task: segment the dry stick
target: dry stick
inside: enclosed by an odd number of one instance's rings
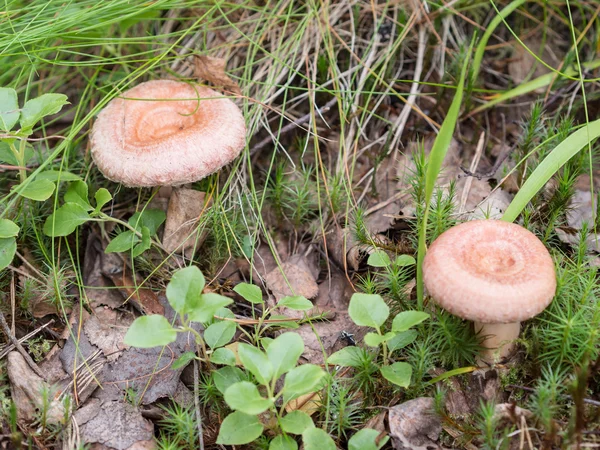
[[[7,322],[2,312],[0,312],[0,324],[8,338],[16,348],[23,357],[32,370],[40,377],[45,381],[45,377],[43,373],[29,355],[26,351],[21,344],[11,332]]]
[[[413,78],[413,82],[410,89],[410,93],[402,110],[393,126],[395,130],[389,149],[393,151],[396,147],[405,127],[411,112],[415,104],[420,84],[420,78],[422,72],[428,34],[424,25],[420,25],[418,33],[419,39],[417,57]]]
[[[300,126],[310,121],[313,113],[307,113],[307,114],[281,128],[278,135],[282,135],[290,131],[295,128]],[[268,136],[255,145],[250,152],[251,155],[253,155],[257,152],[262,149],[269,144],[273,142],[273,137]],[[328,112],[338,100],[335,96],[322,107],[316,110],[319,115]]]
[[[472,173],[476,172],[478,166],[485,146],[485,132],[481,132],[478,144],[476,150],[475,154],[471,163],[469,170]],[[474,178],[470,177],[465,181],[465,183],[461,197],[459,209],[459,214],[463,214],[465,207],[472,184]]]
[[[510,384],[506,387],[511,388],[520,389],[529,392],[535,392],[535,389],[524,386]],[[591,405],[600,407],[600,401],[586,398],[585,399],[584,397],[583,402]],[[562,395],[566,397],[572,399],[572,396],[568,394],[564,394]]]
[[[45,328],[54,323],[54,319],[51,320],[40,327],[24,336],[23,338],[19,339],[19,342],[22,343],[26,341],[38,333]],[[0,351],[0,360],[16,347],[12,344],[8,344],[5,348]]]
[[[465,175],[471,177],[475,177],[481,180],[483,178],[489,178],[495,175],[495,174],[502,164],[514,150],[517,146],[516,144],[509,149],[496,160],[496,162],[490,171],[483,173],[472,172],[462,167],[461,168]],[[502,178],[502,180],[492,192],[496,190],[502,183],[508,177]]]
[[[194,399],[195,411],[197,420],[197,424],[199,433],[199,450],[204,450],[203,432],[202,421],[201,413],[199,405],[199,391],[198,393],[199,385],[199,378],[198,374],[199,370],[198,363],[196,359],[194,359]]]

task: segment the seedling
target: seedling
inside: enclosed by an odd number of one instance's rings
[[[410,329],[429,318],[429,314],[418,311],[405,311],[396,315],[393,321],[391,330],[384,333],[382,328],[389,316],[389,308],[380,295],[366,294],[357,293],[352,296],[348,311],[351,318],[357,325],[372,328],[376,332],[368,332],[365,336],[364,341],[367,346],[381,349],[382,355],[380,370],[381,375],[392,384],[405,388],[410,385],[412,370],[411,364],[392,360],[392,355],[395,351],[405,347],[413,342],[417,336],[417,331]],[[328,359],[328,363],[348,367],[360,367],[362,363],[361,353],[365,351],[357,347],[349,346],[331,355]]]

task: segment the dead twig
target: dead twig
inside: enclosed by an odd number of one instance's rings
[[[11,333],[10,328],[7,323],[3,313],[0,311],[0,324],[5,333],[17,350],[23,357],[32,370],[40,377],[45,381],[45,377],[43,373],[27,352],[16,337]]]
[[[26,341],[50,325],[54,323],[54,319],[50,320],[50,321],[29,333],[19,340],[20,344]],[[10,352],[16,348],[13,344],[8,344],[4,349],[0,351],[0,360],[4,357]]]

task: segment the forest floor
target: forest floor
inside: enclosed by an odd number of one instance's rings
[[[305,0],[11,1],[0,12],[0,377],[0,447],[52,449],[373,449],[543,449],[600,447],[600,317],[598,273],[598,168],[600,125],[600,6],[596,0]],[[247,129],[241,154],[212,175],[178,186],[131,187],[106,179],[94,161],[99,134],[91,130],[107,104],[142,82],[165,79],[212,87],[238,106]],[[540,239],[552,257],[557,283],[554,299],[542,313],[522,323],[519,337],[507,358],[485,361],[480,357],[486,336],[474,331],[473,323],[442,310],[423,287],[422,263],[428,247],[446,230],[473,219],[500,219],[521,225]],[[159,139],[142,113],[140,139]],[[211,146],[229,142],[229,117]],[[191,118],[203,105],[197,107],[175,115],[175,121]],[[160,154],[159,161],[170,168],[174,158]],[[154,115],[164,124],[170,120],[161,110]]]

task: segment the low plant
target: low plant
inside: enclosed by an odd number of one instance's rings
[[[174,341],[180,332],[188,332],[195,335],[199,356],[192,352],[185,353],[173,363],[173,367],[180,367],[195,358],[202,362],[226,366],[212,372],[212,380],[216,388],[223,394],[225,402],[233,411],[222,422],[217,442],[226,445],[244,445],[259,439],[267,428],[270,436],[275,436],[269,443],[269,450],[297,449],[298,445],[292,435],[302,435],[305,450],[336,449],[335,443],[326,431],[316,427],[310,415],[294,407],[294,401],[302,396],[320,391],[326,379],[326,373],[321,367],[312,364],[296,365],[304,349],[303,339],[297,334],[292,332],[283,333],[274,339],[261,337],[262,326],[256,326],[257,331],[253,336],[244,331],[249,338],[263,348],[239,341],[235,349],[223,347],[234,337],[237,326],[232,313],[225,307],[233,301],[229,298],[213,293],[202,293],[205,283],[204,277],[197,267],[191,266],[174,273],[166,291],[168,301],[178,315],[180,323],[177,327],[162,315],[153,315],[137,318],[130,327],[124,339],[126,344],[144,348],[166,345]],[[386,438],[376,444],[377,432],[373,430],[362,430],[350,439],[348,448],[379,448],[385,444]],[[234,290],[252,304],[263,304],[262,293],[258,286],[241,282]],[[303,297],[287,297],[278,302],[292,309],[305,310],[313,305]],[[264,322],[271,312],[270,308],[264,308],[258,320]],[[192,326],[192,322],[198,322],[204,325],[204,331],[202,335]],[[166,445],[172,443],[172,439],[166,437],[161,441]],[[278,380],[284,376],[283,386],[279,387]],[[245,371],[236,366],[238,359]],[[397,326],[405,326],[398,321]]]
[[[365,334],[364,341],[367,346],[380,350],[379,369],[380,374],[388,381],[394,385],[405,388],[411,384],[412,366],[405,362],[394,360],[393,356],[394,352],[405,347],[415,341],[417,337],[417,331],[411,328],[430,318],[429,314],[419,311],[402,311],[393,318],[390,331],[384,332],[383,326],[389,318],[390,310],[388,306],[380,295],[358,293],[353,295],[350,301],[348,312],[354,323],[360,326],[368,327],[374,330]],[[353,346],[348,346],[331,355],[326,362],[345,367],[362,367],[362,353],[366,350]]]

